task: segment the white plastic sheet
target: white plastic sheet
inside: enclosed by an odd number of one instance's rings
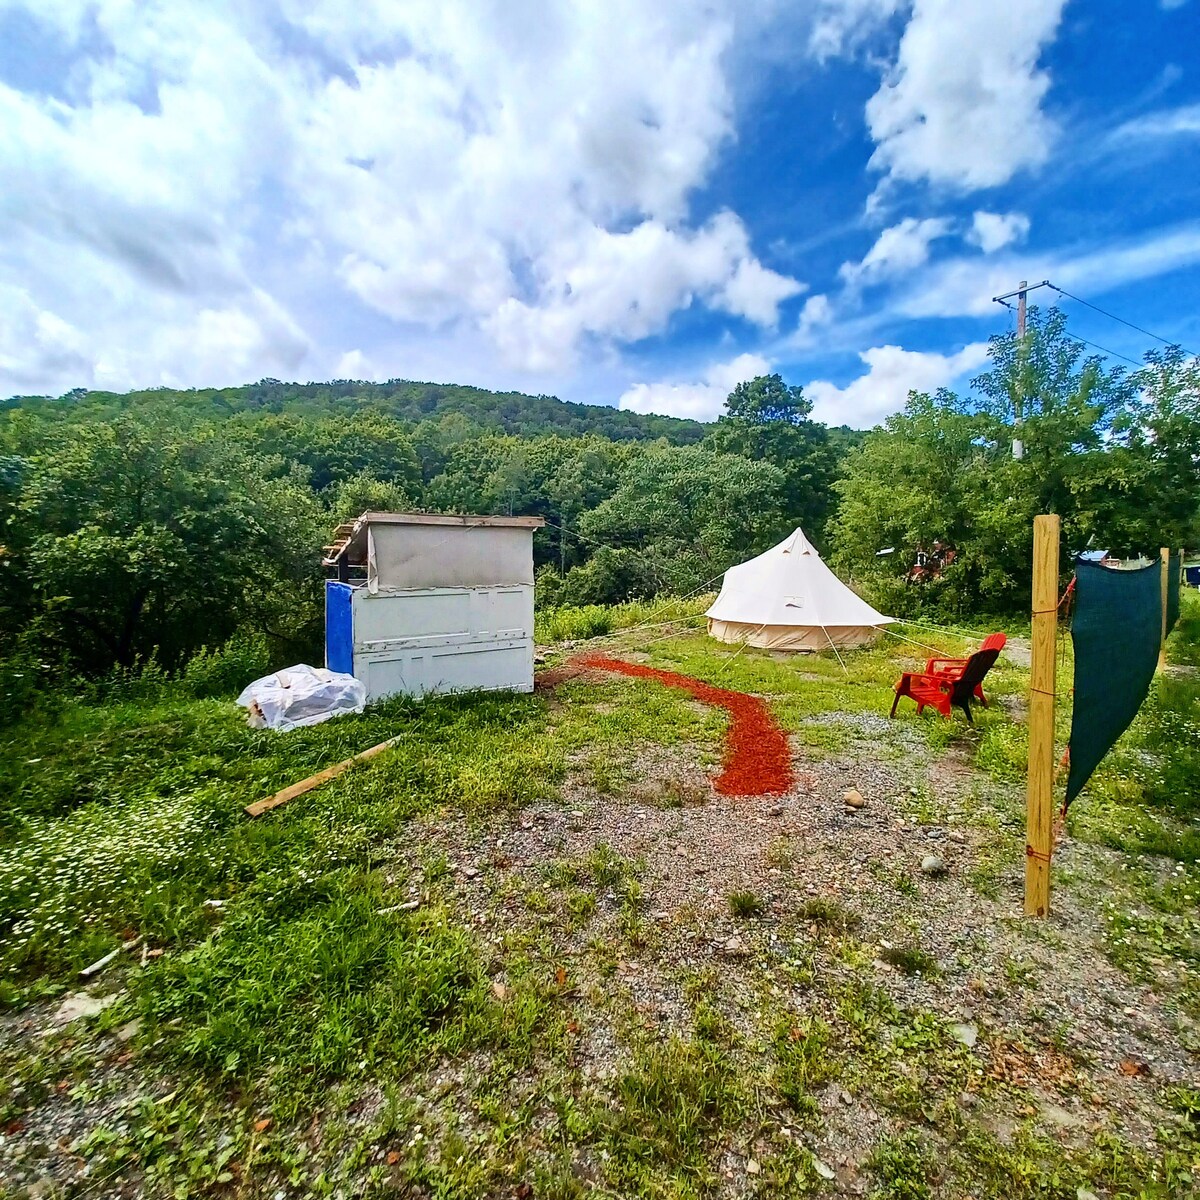
[[[351,675],[299,664],[253,682],[237,697],[237,703],[249,709],[249,723],[256,728],[270,728],[283,731],[315,724],[343,714],[363,712],[366,700],[366,690],[364,684]]]

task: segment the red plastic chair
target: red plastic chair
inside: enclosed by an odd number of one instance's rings
[[[933,708],[946,718],[950,717],[952,707],[961,707],[969,724],[973,724],[970,708],[971,698],[977,699],[986,707],[987,701],[982,688],[982,681],[995,662],[1007,641],[1006,634],[999,632],[988,635],[977,652],[966,658],[932,658],[928,660],[925,673],[904,673],[896,684],[890,716],[894,717],[900,698],[905,695],[917,702],[919,715],[926,706]]]

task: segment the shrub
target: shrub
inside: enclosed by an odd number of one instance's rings
[[[215,649],[204,647],[188,661],[182,673],[182,682],[185,689],[197,698],[235,696],[252,681],[270,673],[273,665],[271,649],[265,637],[256,633],[238,633],[231,638],[222,646]]]
[[[56,665],[29,649],[19,648],[16,652],[0,660],[0,728],[13,724],[37,709],[44,710],[57,702]]]
[[[535,635],[538,641],[547,642],[570,640],[580,640],[609,634],[613,628],[613,616],[609,610],[596,604],[582,607],[565,607],[540,614],[535,623]]]

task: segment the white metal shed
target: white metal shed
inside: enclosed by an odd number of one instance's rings
[[[354,523],[339,528],[323,562],[339,572],[326,583],[326,666],[349,673],[365,683],[368,701],[399,693],[414,695],[477,689],[531,691],[533,686],[534,580],[532,534],[545,523],[541,517],[457,516],[439,514],[366,512]]]

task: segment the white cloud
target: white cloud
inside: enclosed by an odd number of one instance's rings
[[[817,331],[831,324],[834,318],[833,307],[826,294],[816,294],[806,300],[800,314],[794,339],[798,342],[806,341]]]
[[[1126,143],[1186,136],[1200,135],[1200,103],[1196,103],[1153,112],[1125,122],[1116,128],[1109,137],[1116,143]]]
[[[977,256],[949,258],[930,266],[915,284],[897,295],[894,303],[897,314],[913,318],[979,316],[995,312],[992,297],[1012,290],[1021,278],[1033,282],[1046,279],[1084,296],[1095,296],[1115,287],[1200,265],[1200,220],[1153,231],[1142,237],[1113,242],[1103,247],[1067,248],[1041,255],[999,254],[983,261]],[[1039,293],[1047,303],[1053,303],[1054,293]]]
[[[870,427],[902,408],[910,391],[931,392],[952,382],[960,376],[982,365],[987,359],[987,343],[971,343],[953,355],[909,351],[893,344],[868,349],[859,356],[868,368],[867,372],[844,387],[838,387],[827,380],[815,380],[804,387],[805,394],[814,403],[813,418],[833,425],[848,424],[857,428]]]
[[[902,0],[824,0],[819,6],[809,39],[809,50],[820,60],[855,49],[880,25],[900,9]]]
[[[984,211],[976,211],[973,215],[971,228],[967,235],[967,240],[981,248],[984,253],[993,253],[1014,242],[1023,241],[1028,234],[1030,227],[1030,219],[1024,214],[1013,212],[1005,214],[1000,214]]]
[[[5,318],[0,323],[0,377],[10,381],[9,386],[17,391],[35,390],[45,376],[73,376],[86,383],[91,381],[91,363],[85,351],[85,340],[80,331],[51,311],[40,309],[25,291],[0,284],[0,310]]]
[[[839,272],[841,278],[849,285],[869,284],[921,266],[928,260],[930,243],[935,239],[947,235],[951,229],[951,221],[943,218],[918,219],[909,217],[882,232],[873,246],[859,263],[844,263]]]
[[[1037,67],[1040,54],[1055,35],[1065,0],[1012,0],[1008,3],[972,3],[961,0],[916,0],[895,61],[866,107],[867,122],[876,146],[871,162],[891,180],[926,181],[966,190],[1003,185],[1020,169],[1038,166],[1048,158],[1056,127],[1040,108],[1051,82],[1048,75]]]
[[[743,354],[728,362],[715,364],[706,369],[702,381],[690,383],[641,383],[633,385],[619,399],[618,408],[641,413],[654,413],[705,421],[714,420],[722,412],[726,398],[738,384],[769,373],[771,369],[769,361],[755,354]]]
[[[328,309],[367,305],[412,342],[433,340],[499,349],[512,370],[564,370],[591,341],[607,346],[661,332],[677,310],[697,303],[769,328],[802,285],[760,263],[735,213],[694,221],[689,204],[734,133],[725,59],[734,35],[734,5],[699,1],[503,4],[495,0],[378,0],[350,7],[337,0],[276,0],[237,6],[190,0],[23,0],[29,17],[74,55],[59,98],[0,87],[0,282],[79,333],[69,355],[37,348],[32,338],[5,344],[0,387],[60,389],[104,376],[114,386],[174,381],[208,384],[213,341],[228,337],[231,352],[221,371],[328,373],[360,341],[357,331],[326,332]]]
[[[387,377],[361,349],[355,348],[343,354],[338,361],[333,373],[335,379],[379,381]]]
[[[585,335],[612,336],[631,342],[661,331],[673,313],[701,298],[714,307],[762,324],[774,326],[779,302],[800,291],[802,286],[762,267],[750,254],[746,230],[737,217],[725,211],[693,234],[676,232],[656,221],[644,221],[625,234],[591,228],[579,242],[564,243],[547,256],[536,302],[508,298],[484,322],[504,356],[515,365],[558,371],[570,365],[575,347]]]

